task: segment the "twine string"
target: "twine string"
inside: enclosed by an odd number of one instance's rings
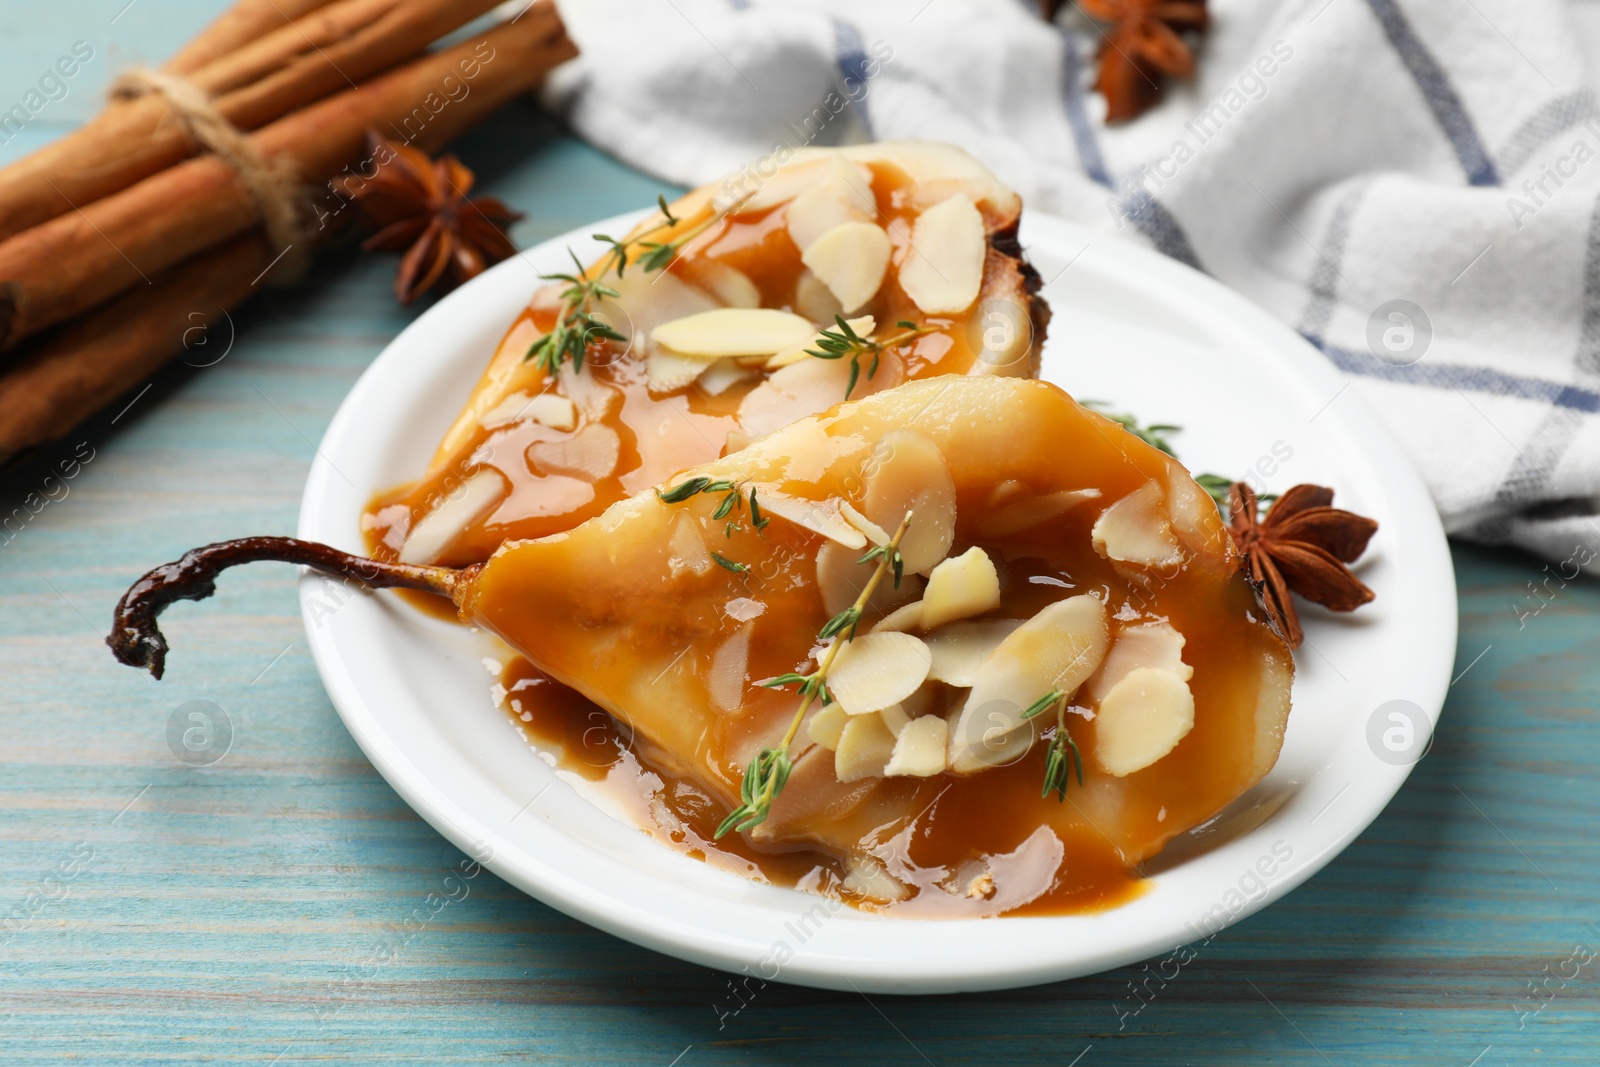
[[[255,201],[265,232],[275,248],[287,251],[301,244],[304,232],[296,179],[290,167],[265,159],[250,139],[220,113],[210,96],[184,77],[146,68],[137,68],[122,72],[109,90],[112,100],[131,100],[148,95],[161,96],[195,142],[228,164],[237,173]]]

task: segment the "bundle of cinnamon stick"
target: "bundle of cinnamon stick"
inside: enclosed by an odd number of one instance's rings
[[[182,351],[186,337],[288,270],[347,216],[332,179],[363,173],[366,129],[432,153],[515,96],[537,86],[552,67],[577,54],[550,0],[539,0],[514,18],[446,47],[429,47],[496,6],[497,0],[240,0],[161,68],[130,80],[136,91],[114,99],[95,120],[31,156],[0,170],[0,463],[63,436]],[[280,209],[291,199],[296,225],[286,229]]]

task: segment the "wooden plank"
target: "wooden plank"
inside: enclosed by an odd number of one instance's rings
[[[87,435],[95,458],[0,551],[0,674],[6,680],[0,774],[0,918],[20,909],[26,919],[0,931],[0,1062],[237,1062],[681,1064],[839,1062],[1119,1064],[1214,1063],[1330,1064],[1593,1064],[1600,1002],[1597,962],[1589,962],[1533,1017],[1528,984],[1560,971],[1577,943],[1600,945],[1596,859],[1600,588],[1575,583],[1525,621],[1514,612],[1542,564],[1517,554],[1457,547],[1463,616],[1456,683],[1437,743],[1390,808],[1342,857],[1281,903],[1219,936],[1162,986],[1160,960],[1081,981],[1001,994],[920,999],[865,997],[768,986],[738,1011],[726,976],[635,948],[552,912],[486,874],[428,923],[407,922],[461,857],[408,809],[366,763],[327,702],[307,653],[288,569],[256,568],[228,575],[219,598],[173,613],[174,671],[160,686],[113,664],[99,641],[114,599],[132,576],[200,541],[292,528],[314,443],[358,373],[415,312],[396,309],[389,292],[392,260],[335,255],[306,284],[268,294],[237,315],[237,341],[220,364],[166,376],[116,423]],[[460,146],[488,192],[528,211],[519,244],[652,200],[658,185],[586,148],[518,104]],[[220,704],[238,731],[231,752],[213,768],[186,767],[167,748],[168,718],[190,699]],[[64,6],[0,16],[0,69],[33,69],[73,28]],[[141,2],[122,19],[152,15],[144,52],[184,37],[204,5]],[[11,479],[0,504],[7,511],[44,481],[38,466]]]

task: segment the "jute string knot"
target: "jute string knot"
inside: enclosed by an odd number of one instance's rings
[[[109,92],[113,100],[129,100],[150,94],[161,96],[195,142],[228,164],[239,176],[255,201],[264,229],[274,248],[282,251],[282,265],[290,276],[298,274],[306,262],[302,250],[305,235],[297,183],[290,167],[266,160],[247,135],[238,130],[218,110],[209,95],[182,76],[145,68],[135,68],[118,75]]]

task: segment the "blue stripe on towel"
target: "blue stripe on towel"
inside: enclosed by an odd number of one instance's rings
[[[1121,206],[1124,213],[1152,243],[1162,253],[1197,270],[1204,272],[1204,268],[1200,262],[1181,225],[1173,214],[1142,187],[1125,188]]]
[[[835,19],[833,23],[835,32],[836,64],[842,78],[854,78],[864,86],[870,80],[866,70],[868,59],[862,39],[855,27]],[[876,139],[867,105],[868,92],[862,91],[858,98],[851,98],[851,104],[865,128],[865,140],[871,141]]]
[[[1313,345],[1326,354],[1337,367],[1345,372],[1388,381],[1446,389],[1456,389],[1546,402],[1559,407],[1591,414],[1600,412],[1600,393],[1556,381],[1509,374],[1485,368],[1423,361],[1409,366],[1397,366],[1386,363],[1369,354],[1329,345],[1317,336],[1304,335]]]
[[[1109,188],[1115,186],[1104,161],[1093,124],[1088,115],[1085,102],[1084,71],[1079,54],[1083,39],[1076,32],[1064,29],[1060,31],[1063,48],[1063,108],[1072,133],[1080,164],[1089,178]]]
[[[1500,185],[1499,177],[1460,98],[1440,65],[1420,39],[1395,0],[1367,0],[1390,42],[1410,72],[1457,155],[1470,184],[1477,186]]]

